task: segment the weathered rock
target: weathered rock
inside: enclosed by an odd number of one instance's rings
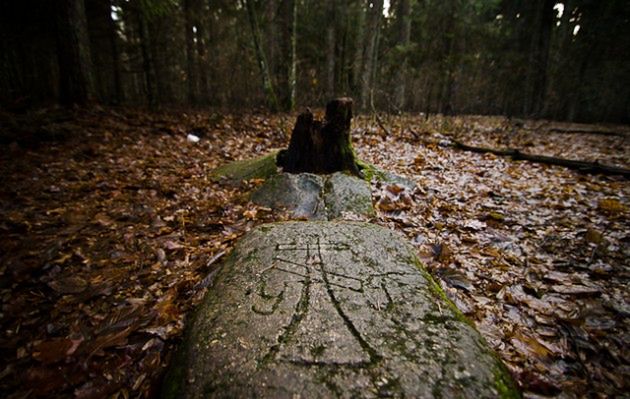
[[[163,398],[258,397],[264,398],[371,397],[466,398],[519,397],[508,374],[477,332],[463,317],[423,269],[407,244],[389,230],[370,224],[339,222],[290,222],[282,224],[263,225],[246,235],[222,266],[213,285],[200,306],[166,378],[163,393]]]
[[[326,220],[326,210],[323,195],[324,177],[318,175],[307,173],[297,174],[281,173],[270,178],[252,194],[252,201],[257,204],[275,209],[279,209],[283,208],[289,210],[294,218],[300,219],[319,220]]]
[[[341,217],[346,213],[369,217],[374,215],[370,188],[364,180],[343,173],[339,172],[330,175],[318,175],[307,173],[296,174],[282,173],[274,176],[269,179],[252,194],[252,201],[260,205],[277,209],[283,208],[289,210],[294,218],[301,219],[317,220],[334,219]]]
[[[363,174],[366,181],[370,182],[373,180],[388,184],[399,184],[413,191],[417,184],[407,177],[401,176],[391,172],[383,170],[372,164],[361,161],[360,160],[359,165],[362,169]]]
[[[373,216],[375,213],[372,203],[372,197],[369,185],[362,179],[342,173],[335,173],[327,177],[324,186],[324,191],[323,195],[328,219],[332,220],[343,216],[344,213],[351,213],[364,216]]]
[[[244,180],[255,179],[266,179],[278,173],[278,169],[276,165],[276,160],[277,150],[266,155],[251,159],[235,161],[219,167],[213,170],[210,175],[211,179],[215,181],[219,181],[223,179],[233,184],[237,184]]]

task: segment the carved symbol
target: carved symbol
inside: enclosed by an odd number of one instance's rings
[[[260,280],[258,293],[261,298],[274,301],[271,314],[283,299],[288,283],[284,281],[284,289],[275,295],[269,294],[266,289],[267,279],[271,277],[271,273],[281,272],[297,278],[302,287],[300,295],[290,322],[284,329],[282,334],[263,360],[277,360],[305,364],[367,364],[379,358],[376,352],[362,336],[355,325],[345,312],[340,301],[338,290],[348,291],[356,296],[364,296],[366,281],[372,281],[372,275],[364,279],[331,270],[327,267],[323,253],[330,251],[347,251],[351,249],[349,244],[338,242],[321,242],[318,236],[315,242],[297,243],[278,243],[274,249],[278,252],[273,258],[273,264],[259,273],[264,277]]]

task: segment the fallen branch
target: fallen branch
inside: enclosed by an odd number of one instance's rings
[[[624,132],[605,129],[589,128],[567,127],[551,127],[547,129],[548,132],[566,134],[588,134],[609,136],[628,137],[630,136],[629,134]]]
[[[587,134],[622,137],[630,137],[630,131],[622,128],[621,130],[616,130],[612,127],[598,125],[576,124],[560,124],[547,121],[542,121],[535,124],[533,122],[522,119],[512,119],[508,121],[512,127],[519,128],[529,131],[541,131],[550,133],[569,134]]]
[[[568,168],[577,170],[584,173],[598,173],[608,175],[620,175],[630,179],[630,169],[601,164],[597,162],[582,161],[538,155],[534,155],[523,153],[516,149],[506,149],[504,150],[489,148],[470,146],[460,142],[453,141],[453,146],[463,150],[478,153],[491,153],[500,156],[508,156],[515,160],[524,160],[532,162],[563,166]]]

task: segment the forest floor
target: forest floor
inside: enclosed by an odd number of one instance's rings
[[[286,218],[248,202],[244,189],[260,182],[244,182],[242,187],[230,187],[209,181],[209,171],[234,159],[250,158],[287,145],[295,115],[254,113],[239,115],[204,112],[153,112],[98,108],[69,111],[51,109],[26,115],[0,114],[0,395],[8,398],[45,397],[101,398],[155,397],[166,364],[182,332],[186,316],[206,291],[201,282],[231,249],[234,241],[257,224]],[[461,310],[471,318],[511,371],[527,396],[602,397],[628,394],[630,377],[630,181],[618,176],[587,175],[564,168],[463,151],[452,147],[453,140],[486,147],[517,148],[528,153],[594,161],[630,168],[630,135],[591,135],[584,126],[566,127],[574,133],[555,132],[541,122],[516,122],[497,117],[406,117],[357,117],[353,124],[353,142],[361,158],[417,182],[415,191],[373,183],[374,202],[379,213],[373,221],[406,234],[429,270]],[[201,138],[197,143],[186,139],[191,133]]]

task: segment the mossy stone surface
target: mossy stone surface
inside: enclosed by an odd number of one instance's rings
[[[219,181],[224,180],[230,183],[237,184],[244,180],[255,179],[266,179],[278,173],[278,169],[276,165],[276,160],[277,150],[266,155],[251,159],[235,161],[219,167],[215,169],[211,172],[210,176],[213,181]]]
[[[388,171],[383,170],[372,164],[362,161],[358,161],[358,164],[364,176],[364,178],[367,182],[371,182],[373,180],[388,184],[399,184],[408,188],[412,190],[416,187],[416,183],[410,179],[396,174]]]
[[[320,220],[324,220],[327,218],[323,194],[323,189],[325,177],[309,173],[292,174],[288,173],[281,173],[270,178],[260,187],[255,190],[252,194],[252,201],[257,204],[275,209],[286,209],[290,211],[293,218],[299,219]]]
[[[329,220],[333,220],[342,217],[345,213],[349,213],[369,217],[375,216],[375,211],[373,207],[371,191],[369,184],[365,181],[356,177],[343,173],[335,173],[327,177],[324,186],[323,196],[326,207],[326,212]]]
[[[276,209],[288,209],[292,217],[296,219],[321,220],[333,220],[342,217],[348,213],[368,218],[374,216],[375,212],[373,207],[370,187],[364,180],[341,172],[337,172],[330,175],[317,175],[309,173],[292,174],[288,173],[281,173],[270,178],[252,193],[252,201],[260,205]]]
[[[362,223],[324,222],[290,222],[260,226],[243,237],[232,254],[221,266],[214,283],[187,329],[186,338],[171,366],[162,392],[164,398],[212,398],[216,397],[305,398],[352,397],[487,398],[519,396],[508,374],[479,334],[436,289],[431,277],[421,269],[412,249],[399,235],[379,226]]]

